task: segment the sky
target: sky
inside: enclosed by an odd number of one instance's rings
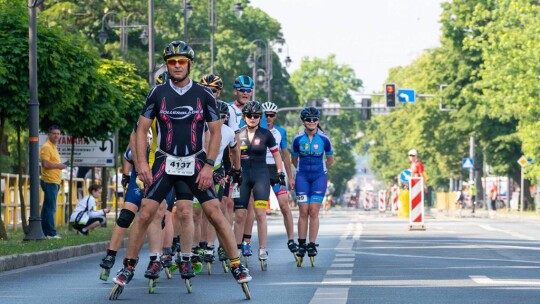
[[[347,65],[353,68],[357,77],[364,82],[363,93],[370,93],[382,90],[390,67],[408,65],[421,54],[423,50],[440,46],[441,27],[438,22],[442,9],[440,5],[445,0],[292,0],[251,0],[249,5],[259,8],[281,23],[283,35],[287,42],[289,55],[293,61],[288,69],[289,73],[297,69],[302,57],[323,58],[335,53],[337,63]]]

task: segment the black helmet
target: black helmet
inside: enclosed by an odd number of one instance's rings
[[[241,87],[248,88],[253,88],[254,84],[254,83],[251,77],[244,75],[239,75],[235,80],[233,86],[236,89],[243,88]]]
[[[223,83],[222,79],[218,76],[213,74],[207,74],[202,77],[201,82],[204,86],[217,87],[220,91],[223,87]]]
[[[315,107],[309,106],[311,107],[306,107],[306,108],[302,110],[300,117],[303,120],[307,118],[318,118],[320,119],[321,114],[319,110]]]
[[[169,79],[169,75],[168,71],[164,71],[164,72],[160,74],[156,80],[156,85],[165,83]]]
[[[217,102],[216,100],[218,110],[220,114],[225,114],[229,115],[229,109],[228,104],[222,101],[218,100]]]
[[[249,114],[255,114],[262,115],[263,112],[262,107],[259,102],[255,101],[248,101],[245,105],[242,110],[242,112],[244,115]]]
[[[169,58],[173,56],[180,55],[184,56],[191,60],[194,60],[194,52],[193,50],[186,42],[182,41],[175,40],[167,45],[163,51],[163,55],[162,56],[165,62],[168,58]]]

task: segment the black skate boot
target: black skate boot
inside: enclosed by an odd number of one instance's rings
[[[183,260],[178,264],[178,268],[180,272],[180,274],[182,279],[188,280],[194,277],[195,277],[195,275],[191,261],[187,261]]]
[[[102,262],[100,263],[100,267],[104,269],[110,269],[114,266],[115,260],[115,256],[108,254],[102,259]]]
[[[317,245],[313,243],[309,243],[306,248],[307,249],[307,253],[309,257],[315,257],[317,254],[318,253],[316,247]]]
[[[251,282],[252,278],[249,273],[249,270],[242,265],[243,264],[239,264],[235,266],[231,266],[231,272],[233,276],[237,281],[239,284],[244,283]]]
[[[296,253],[298,250],[298,246],[293,240],[289,240],[287,243],[288,249],[291,251],[289,252]]]
[[[153,260],[155,261],[150,261],[147,269],[145,272],[144,276],[149,279],[154,280],[159,278],[159,276],[161,269],[161,262],[157,260]]]

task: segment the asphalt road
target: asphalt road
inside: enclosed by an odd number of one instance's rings
[[[320,245],[315,267],[311,266],[306,258],[302,268],[297,268],[291,253],[287,250],[283,224],[277,214],[269,222],[269,253],[268,270],[263,272],[256,258],[251,258],[249,268],[254,280],[249,284],[253,303],[311,303],[490,303],[539,303],[540,275],[540,245],[538,233],[540,226],[536,219],[488,218],[458,218],[448,217],[426,218],[426,231],[410,231],[406,220],[372,211],[344,209],[321,213],[321,226],[318,241]],[[81,257],[0,273],[0,304],[30,303],[106,303],[113,283],[99,280],[99,264],[102,254],[94,254]],[[213,275],[206,275],[205,270],[193,280],[193,293],[189,294],[177,272],[170,281],[163,276],[154,295],[148,293],[148,281],[142,276],[148,262],[148,251],[144,248],[133,280],[119,297],[119,303],[237,303],[246,301],[240,285],[235,283],[230,273],[224,273],[218,264],[213,264]],[[118,257],[125,255],[122,249]]]

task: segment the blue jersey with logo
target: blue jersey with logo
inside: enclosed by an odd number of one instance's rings
[[[291,155],[298,158],[298,166],[297,170],[300,172],[326,173],[326,164],[324,159],[324,155],[329,156],[333,156],[333,149],[329,137],[320,130],[318,130],[311,141],[306,133],[303,131],[297,134],[293,139],[291,147]]]

